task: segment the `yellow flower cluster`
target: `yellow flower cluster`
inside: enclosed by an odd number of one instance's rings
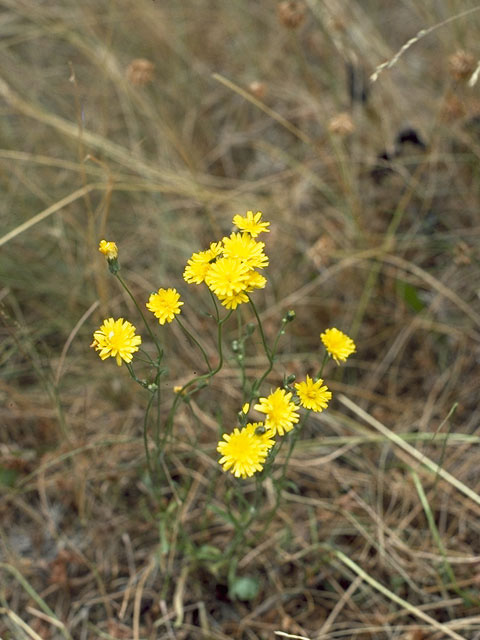
[[[260,397],[253,408],[266,416],[263,422],[246,422],[250,404],[244,404],[240,413],[241,428],[236,427],[231,434],[224,434],[216,447],[221,456],[219,462],[224,471],[229,471],[236,477],[247,478],[262,470],[277,436],[281,437],[293,430],[300,419],[298,410],[300,406],[310,411],[320,412],[327,408],[332,395],[321,377],[311,378],[308,374],[305,380],[292,385],[292,380],[287,381],[285,388],[277,388],[265,397]],[[262,222],[262,213],[248,211],[245,216],[235,215],[232,223],[239,229],[218,242],[211,242],[209,249],[192,254],[182,275],[187,283],[199,284],[204,283],[227,309],[236,309],[238,305],[249,301],[248,292],[265,287],[267,279],[258,272],[268,266],[269,260],[264,251],[265,244],[256,240],[260,233],[268,232],[269,222]],[[130,363],[142,340],[131,323],[123,319],[107,318],[94,334],[91,346],[96,350],[102,360],[112,356],[120,367],[123,362]],[[146,305],[162,325],[172,322],[180,312],[183,304],[175,288],[160,288],[151,294]],[[326,351],[337,363],[344,362],[356,349],[354,341],[335,327],[319,334]],[[102,240],[98,250],[106,256],[112,273],[118,274],[118,249],[114,242]],[[288,312],[285,322],[294,318],[294,312]],[[178,394],[182,389],[175,386],[174,391]]]
[[[246,478],[263,469],[264,464],[269,452],[275,443],[274,436],[282,436],[292,430],[299,420],[298,407],[292,399],[292,393],[278,387],[270,396],[259,398],[259,403],[254,405],[254,409],[265,414],[265,422],[249,423],[242,429],[235,428],[232,434],[224,434],[222,440],[218,443],[217,450],[222,456],[219,461],[225,471],[230,470],[235,477]],[[299,403],[306,408],[319,412],[326,408],[331,397],[331,393],[320,379],[315,382],[307,375],[307,381],[296,385]],[[249,404],[243,406],[242,412],[246,415],[249,409]]]
[[[269,223],[261,221],[262,213],[249,211],[245,216],[235,215],[232,222],[239,228],[241,232],[232,232],[229,237],[225,237],[219,242],[212,242],[208,250],[194,253],[188,261],[183,274],[185,281],[191,284],[200,284],[204,282],[212,292],[227,309],[236,309],[238,305],[249,301],[248,294],[254,290],[264,288],[266,284],[266,278],[256,270],[268,266],[269,261],[264,252],[265,243],[254,240],[261,232],[268,232]]]
[[[322,378],[313,379],[307,374],[306,380],[293,384],[296,391],[295,399],[292,399],[293,393],[282,388],[278,388],[266,397],[259,398],[259,402],[254,405],[254,409],[265,414],[264,422],[247,424],[243,429],[235,428],[232,434],[224,434],[216,449],[222,456],[219,461],[224,471],[230,470],[234,476],[244,478],[253,476],[257,472],[262,470],[268,454],[275,443],[274,437],[283,435],[294,429],[295,424],[299,422],[299,414],[297,410],[299,405],[310,411],[320,412],[327,408],[332,395]],[[354,341],[336,328],[331,328],[320,335],[328,354],[337,361],[345,361],[356,349]],[[244,418],[249,410],[249,403],[241,409]]]

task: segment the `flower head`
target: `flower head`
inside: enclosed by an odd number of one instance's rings
[[[257,211],[254,215],[252,211],[247,211],[246,216],[235,215],[233,219],[233,224],[237,226],[242,231],[249,233],[253,239],[263,232],[269,232],[268,226],[271,224],[268,222],[261,222],[262,213]]]
[[[220,257],[215,263],[211,264],[205,279],[205,281],[210,290],[218,296],[230,296],[244,290],[249,268],[243,261],[237,258]]]
[[[225,257],[237,258],[246,264],[251,268],[263,268],[268,266],[269,258],[263,253],[264,243],[255,241],[248,233],[233,233],[228,237],[223,237],[223,253]]]
[[[215,260],[221,254],[223,250],[221,242],[215,243],[212,242],[209,249],[205,251],[194,253],[188,261],[183,274],[184,279],[188,283],[201,284],[205,279],[211,265],[211,261]]]
[[[329,400],[331,399],[332,395],[327,386],[323,385],[323,380],[319,378],[316,382],[307,375],[305,382],[295,383],[295,387],[300,400],[300,404],[306,409],[310,409],[316,412],[320,412],[327,408]]]
[[[176,314],[179,314],[181,310],[180,308],[184,303],[180,299],[179,293],[173,288],[163,289],[165,288],[160,288],[157,293],[152,293],[150,296],[146,306],[158,319],[161,325],[172,322]]]
[[[345,361],[349,356],[357,350],[353,340],[341,331],[335,328],[330,328],[320,335],[322,341],[329,355],[334,358],[337,364],[341,361]]]
[[[189,258],[187,265],[184,270],[183,277],[186,282],[190,284],[200,284],[205,281],[206,276],[211,266],[209,262],[203,262],[199,261],[197,262]]]
[[[223,439],[218,443],[217,450],[222,456],[219,461],[225,471],[231,470],[231,473],[236,477],[246,478],[263,469],[263,465],[270,449],[274,445],[273,432],[268,429],[263,433],[258,433],[257,428],[263,423],[248,423],[242,430],[236,427],[231,434],[223,434]]]
[[[110,260],[118,258],[118,249],[116,243],[111,241],[101,240],[99,244],[99,251],[106,256]]]
[[[246,282],[246,292],[250,292],[256,289],[260,289],[265,288],[267,280],[264,276],[254,270],[250,270],[247,277]]]
[[[219,295],[217,296],[222,305],[229,309],[236,309],[239,304],[245,303],[249,301],[247,294],[243,291],[239,291],[241,292],[230,294],[232,295],[223,296]]]
[[[132,361],[133,353],[137,351],[141,342],[141,337],[135,334],[135,327],[129,322],[121,318],[116,320],[109,318],[104,321],[99,330],[95,331],[93,335],[93,341],[90,346],[99,352],[100,359],[104,360],[109,357],[115,357],[118,366],[121,366],[123,360],[128,363]]]
[[[292,393],[280,388],[278,388],[267,397],[259,399],[259,403],[254,406],[255,409],[266,414],[265,426],[269,428],[273,431],[274,435],[278,433],[281,436],[293,429],[295,423],[299,422],[299,415],[296,411],[296,405],[291,401]]]

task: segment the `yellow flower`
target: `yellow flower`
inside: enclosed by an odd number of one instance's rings
[[[334,358],[337,364],[341,361],[345,361],[349,356],[357,350],[353,340],[341,331],[335,328],[330,328],[320,335],[322,341],[329,355]]]
[[[106,256],[110,260],[118,258],[118,249],[116,243],[111,241],[101,240],[99,244],[99,251]]]
[[[247,265],[237,258],[229,258],[223,257],[218,259],[215,263],[211,264],[205,279],[205,281],[210,290],[218,296],[230,296],[244,290],[249,269]]]
[[[223,237],[223,253],[225,257],[233,258],[237,258],[241,260],[251,268],[263,268],[268,266],[269,261],[268,257],[263,253],[264,243],[255,241],[248,233],[233,233],[228,237]]]
[[[222,253],[222,242],[211,243],[208,250],[192,254],[191,258],[188,261],[183,274],[184,279],[188,283],[201,284],[204,280],[210,268],[210,263]]]
[[[265,426],[273,431],[274,435],[278,433],[281,436],[293,429],[295,423],[299,422],[299,415],[296,411],[296,405],[291,401],[292,393],[278,388],[267,397],[259,399],[259,403],[254,406],[256,410],[266,414]]]
[[[246,292],[250,292],[257,289],[265,288],[267,280],[264,276],[253,270],[250,270],[246,281]]]
[[[217,450],[222,456],[218,463],[222,465],[224,472],[230,470],[235,477],[245,478],[254,475],[254,473],[263,469],[263,465],[270,449],[276,443],[273,439],[273,432],[267,429],[264,434],[255,432],[259,426],[263,426],[262,423],[248,423],[242,430],[236,427],[231,434],[223,434],[223,439],[218,443]]]
[[[109,318],[104,321],[99,330],[95,331],[93,335],[93,341],[90,346],[99,352],[100,359],[104,360],[109,357],[115,357],[118,366],[121,366],[123,360],[128,363],[131,362],[134,352],[138,351],[138,347],[141,343],[141,337],[135,334],[135,327],[129,322],[121,318],[116,320]]]
[[[157,293],[152,293],[150,296],[146,306],[158,319],[161,325],[172,322],[176,314],[179,314],[181,310],[180,308],[184,303],[180,299],[179,293],[173,288],[166,289],[160,288]]]
[[[311,377],[307,375],[305,382],[295,383],[295,387],[300,400],[301,405],[306,409],[310,409],[316,412],[321,412],[322,410],[327,408],[329,400],[331,400],[332,395],[327,386],[323,386],[323,380],[319,378],[315,383]]]
[[[188,283],[200,284],[205,281],[205,278],[211,266],[210,262],[196,262],[190,259],[189,259],[184,271],[183,276],[184,280]]]
[[[261,232],[269,232],[268,226],[271,224],[268,222],[260,222],[262,215],[261,211],[255,214],[251,211],[247,211],[246,216],[235,215],[233,219],[233,224],[237,226],[241,230],[250,234],[253,238],[258,236]]]
[[[249,302],[249,299],[245,292],[241,291],[240,292],[226,296],[217,296],[222,305],[229,309],[236,309],[238,305],[244,303]]]

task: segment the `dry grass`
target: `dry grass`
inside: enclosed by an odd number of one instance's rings
[[[450,19],[476,6],[476,2],[308,2],[304,21],[294,30],[281,23],[275,2],[213,2],[0,0],[1,229],[0,532],[0,634],[2,638],[267,639],[279,632],[313,639],[356,638],[479,638],[479,596],[478,367],[480,352],[478,281],[480,106],[478,87],[450,74],[450,57],[461,49],[476,56],[480,11]],[[232,214],[261,209],[273,225],[267,241],[269,287],[258,298],[267,333],[274,335],[283,311],[293,307],[297,313],[271,384],[276,386],[285,371],[313,373],[318,362],[318,332],[333,324],[354,333],[359,353],[344,367],[325,372],[335,397],[330,410],[310,420],[291,460],[281,506],[267,531],[261,519],[249,531],[235,572],[259,581],[259,594],[250,600],[233,599],[228,591],[229,568],[221,557],[234,532],[223,510],[231,479],[219,471],[215,449],[219,423],[229,429],[241,402],[236,369],[229,355],[224,372],[178,418],[174,441],[169,444],[160,499],[155,498],[146,476],[142,432],[145,398],[123,371],[98,359],[88,347],[93,330],[107,314],[135,318],[135,310],[107,272],[97,247],[100,236],[115,239],[121,250],[122,273],[141,300],[158,286],[176,286],[182,291],[187,319],[215,354],[215,331],[201,311],[207,306],[198,291],[187,288],[180,275],[188,255],[229,230]],[[172,386],[202,369],[202,361],[174,328],[166,329]],[[367,77],[416,33],[445,21],[444,25],[417,41],[371,85]],[[127,70],[135,58],[153,63],[143,80]],[[414,129],[425,145],[399,141],[406,128]],[[263,362],[252,350],[247,367],[256,372]],[[263,500],[270,506],[274,490],[267,480]],[[246,481],[243,494],[248,501],[255,489]]]

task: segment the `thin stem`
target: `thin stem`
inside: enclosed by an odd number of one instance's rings
[[[157,402],[156,412],[155,435],[155,442],[157,457],[158,454],[160,443],[161,412],[160,410],[161,406],[161,372],[159,369],[155,378]]]
[[[138,384],[144,388],[146,388],[146,382],[142,380],[137,377],[134,371],[133,367],[131,363],[126,362],[126,367],[130,374],[133,380],[138,383]]]
[[[195,392],[198,388],[198,384],[200,383],[206,382],[220,371],[223,365],[222,329],[224,324],[229,318],[234,311],[230,310],[223,319],[218,321],[218,326],[217,337],[218,343],[219,361],[216,368],[203,375],[193,379],[186,383],[178,393],[170,410],[167,420],[167,434],[171,427],[173,422],[173,418],[178,407],[179,402]],[[186,395],[184,392],[195,383],[197,385],[197,389],[192,390],[190,394]]]
[[[180,320],[178,316],[176,316],[175,319],[180,326],[184,332],[197,346],[200,350],[206,363],[208,370],[211,371],[212,369],[206,353],[204,349],[197,339],[193,335],[185,326]]]
[[[263,329],[262,323],[254,303],[250,296],[247,295],[248,299],[256,317],[262,341],[263,346],[268,359],[271,365],[273,366],[273,357],[267,344]]]
[[[322,378],[323,370],[328,359],[328,352],[325,351],[322,363],[318,372],[314,379],[316,381],[320,378]]]
[[[255,398],[260,387],[263,382],[272,370],[274,365],[278,345],[280,338],[285,332],[285,326],[287,322],[284,318],[275,338],[273,349],[270,351],[266,345],[265,337],[263,333],[261,322],[254,305],[252,301],[250,300],[258,321],[266,354],[270,364],[260,378],[252,385],[252,389],[250,401],[251,401]]]
[[[155,397],[155,393],[152,393],[147,404],[144,417],[143,428],[143,434],[144,446],[146,454],[147,465],[151,481],[152,487],[153,489],[155,484],[154,471],[152,466],[151,461],[148,444],[148,418],[151,406]]]
[[[128,287],[126,283],[120,275],[119,273],[114,274],[122,286],[133,302],[143,320],[144,324],[154,343],[158,353],[159,361],[163,358],[163,351],[158,342],[148,323],[143,311],[137,302],[135,298]]]

